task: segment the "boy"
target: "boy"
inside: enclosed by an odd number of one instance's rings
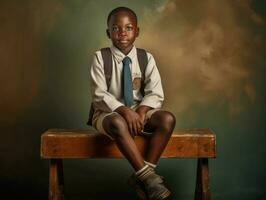
[[[111,64],[112,70],[109,87],[108,85],[104,65],[104,59],[100,50],[95,53],[91,69],[93,112],[92,124],[98,131],[106,135],[115,141],[118,147],[121,152],[134,168],[135,172],[129,179],[129,184],[134,187],[140,199],[146,199],[159,200],[166,199],[170,196],[170,191],[165,185],[162,177],[156,174],[154,169],[158,160],[171,136],[175,125],[175,117],[169,112],[160,109],[164,98],[160,76],[153,57],[150,53],[147,53],[148,61],[145,71],[143,84],[141,81],[142,75],[138,61],[137,50],[133,43],[139,34],[139,29],[137,25],[137,16],[131,9],[124,7],[118,7],[110,12],[107,21],[108,30],[106,30],[107,36],[112,40],[112,45],[110,48],[112,56]],[[149,141],[149,150],[144,160],[137,148],[134,141],[134,136],[141,135],[146,132],[150,132]],[[141,92],[142,83],[144,86],[144,93]]]

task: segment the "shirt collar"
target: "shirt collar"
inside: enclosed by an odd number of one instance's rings
[[[123,59],[127,56],[131,59],[131,61],[135,58],[137,51],[136,52],[136,48],[137,47],[133,46],[130,52],[126,55],[125,55],[117,48],[113,45],[110,48],[112,53],[119,64],[120,63],[121,63]]]

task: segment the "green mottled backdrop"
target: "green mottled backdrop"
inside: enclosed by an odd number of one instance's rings
[[[266,2],[262,0],[243,0],[239,1],[223,0],[186,1],[168,0],[123,1],[83,0],[0,0],[0,111],[1,134],[0,145],[0,199],[47,199],[48,189],[48,161],[40,159],[40,134],[49,128],[87,128],[85,124],[87,119],[90,102],[89,66],[94,51],[109,44],[105,34],[107,16],[109,11],[118,6],[127,6],[135,10],[139,18],[140,36],[137,41],[138,46],[145,48],[154,54],[161,74],[166,98],[164,106],[175,114],[177,119],[177,128],[196,128],[209,127],[217,134],[217,159],[210,161],[212,199],[221,200],[266,200],[266,148],[265,115],[266,19]],[[125,160],[66,160],[65,165],[66,196],[68,200],[91,199],[95,200],[118,199],[135,199],[135,194],[124,184],[133,170]],[[173,191],[173,199],[192,200],[194,191],[196,166],[196,160],[165,160],[161,159],[157,169],[165,177]]]

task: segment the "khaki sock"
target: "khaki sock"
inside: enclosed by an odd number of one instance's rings
[[[144,161],[144,163],[153,169],[155,169],[157,165],[154,164],[147,161]]]
[[[136,172],[136,176],[142,181],[146,180],[150,175],[155,173],[153,169],[148,166],[150,165],[145,165],[143,168]]]
[[[154,169],[147,164],[145,163],[146,165],[143,168],[136,172],[136,175],[140,181],[142,181],[145,185],[154,187],[155,185],[153,184],[162,184],[160,183],[155,183],[154,181],[155,175],[154,177],[155,173]],[[159,192],[161,193],[153,194],[156,195],[156,199],[164,199],[168,196],[169,196],[170,191],[166,188],[165,187],[164,191]],[[166,186],[162,185],[160,187],[164,186],[164,187]]]

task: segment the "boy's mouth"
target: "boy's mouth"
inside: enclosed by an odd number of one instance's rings
[[[119,40],[118,42],[122,44],[128,43],[128,40]]]

